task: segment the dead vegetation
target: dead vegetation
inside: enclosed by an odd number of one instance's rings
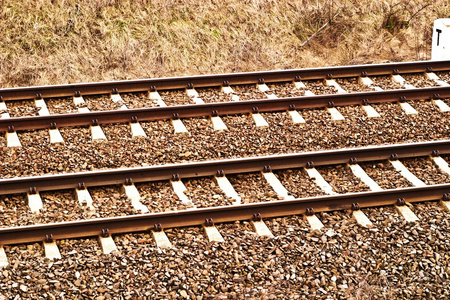
[[[326,1],[248,0],[244,1],[186,0],[131,1],[105,0],[77,1],[73,0],[33,1],[2,0],[0,10],[0,86],[5,87],[167,76],[292,68],[429,59],[433,19],[449,16],[450,6],[446,0],[428,1],[374,1],[370,0],[356,1],[344,0]]]

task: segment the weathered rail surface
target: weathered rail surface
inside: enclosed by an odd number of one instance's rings
[[[148,121],[177,118],[185,118],[239,114],[258,112],[273,112],[309,108],[315,108],[335,106],[356,105],[416,100],[450,98],[450,87],[432,87],[428,88],[356,93],[309,96],[286,98],[256,100],[199,104],[147,108],[106,111],[98,111],[83,113],[61,114],[42,116],[23,117],[0,119],[0,132],[5,132],[13,130],[22,130],[45,129],[60,127],[115,123],[122,123],[142,121]]]
[[[111,93],[113,90],[121,93],[126,92],[148,91],[152,86],[158,90],[175,89],[182,89],[191,84],[195,87],[223,86],[224,82],[231,85],[238,84],[246,84],[257,83],[262,80],[269,82],[292,81],[298,78],[303,80],[322,79],[331,77],[338,78],[380,75],[443,71],[450,70],[450,61],[420,61],[416,62],[393,63],[319,68],[256,72],[224,74],[180,77],[120,81],[70,84],[62,85],[10,88],[0,89],[0,96],[4,101],[30,99],[35,99],[37,95],[44,98],[72,96],[78,93],[82,95],[89,95]]]
[[[172,164],[158,165],[146,167],[93,171],[85,172],[27,177],[0,179],[0,194],[26,193],[32,188],[41,191],[75,188],[81,183],[87,187],[118,184],[124,184],[128,182],[140,182],[169,180],[175,175],[180,178],[185,178],[213,176],[219,171],[224,174],[233,174],[263,171],[266,167],[275,170],[348,163],[383,160],[389,159],[394,155],[396,159],[401,158],[428,156],[435,154],[450,154],[450,140],[439,141],[379,146],[310,152],[257,157],[229,159],[209,161]]]
[[[316,212],[351,209],[356,203],[358,208],[392,205],[397,204],[399,199],[403,199],[410,203],[445,199],[450,191],[450,184],[441,184],[424,187],[417,187],[397,189],[374,192],[367,192],[330,196],[315,197],[300,199],[247,204],[231,206],[197,209],[120,217],[106,218],[90,220],[26,226],[0,229],[0,240],[3,245],[24,243],[43,242],[50,236],[54,239],[79,238],[83,237],[98,236],[105,232],[112,234],[143,231],[155,229],[159,230],[167,228],[205,225],[205,220],[210,220],[216,223],[230,222],[244,220],[252,220],[256,215],[258,219],[262,218],[279,217]]]

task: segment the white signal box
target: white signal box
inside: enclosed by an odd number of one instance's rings
[[[444,18],[442,19],[438,19],[434,21],[433,33],[432,40],[432,47],[431,60],[450,60],[450,18]]]

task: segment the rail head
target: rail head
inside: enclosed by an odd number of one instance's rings
[[[207,117],[250,113],[256,108],[261,112],[272,112],[285,111],[293,109],[326,108],[331,103],[336,106],[371,104],[415,100],[422,100],[450,98],[450,87],[431,87],[427,88],[393,90],[342,94],[307,96],[300,97],[223,102],[146,108],[106,111],[96,111],[84,113],[57,114],[55,115],[23,117],[0,119],[0,132],[9,132],[12,127],[14,131],[46,129],[74,126],[90,126],[94,119],[97,124],[126,123],[137,121],[151,121],[172,119],[175,114],[180,118]]]
[[[371,192],[354,193],[331,196],[325,196],[288,200],[284,200],[208,208],[192,209],[170,212],[155,213],[87,220],[6,228],[0,228],[0,245],[7,245],[24,243],[41,242],[45,241],[46,237],[51,235],[55,240],[71,238],[84,238],[99,235],[106,230],[111,234],[132,233],[152,230],[156,224],[160,224],[162,229],[191,226],[199,226],[204,225],[206,219],[212,219],[216,224],[236,221],[251,220],[255,214],[259,214],[263,218],[281,217],[302,214],[311,209],[315,212],[320,212],[340,210],[348,210],[355,206],[362,208],[391,205],[396,204],[398,200],[403,198],[409,203],[440,200],[444,198],[446,194],[450,193],[450,184],[441,184],[422,187],[404,188]]]
[[[341,164],[352,162],[358,162],[377,161],[389,159],[394,154],[399,158],[429,156],[435,153],[450,154],[450,140],[437,141],[366,147],[296,153],[243,158],[229,159],[158,165],[153,166],[91,171],[85,172],[16,178],[8,178],[0,179],[0,194],[27,193],[32,187],[39,191],[45,191],[76,188],[81,183],[87,187],[107,185],[124,184],[130,180],[135,183],[168,180],[175,174],[180,178],[188,178],[214,176],[219,172],[228,175],[241,173],[262,172],[267,165],[273,170],[308,167],[312,162],[315,166]]]
[[[207,87],[222,86],[224,82],[232,85],[243,84],[257,84],[262,78],[266,83],[273,82],[294,81],[296,77],[305,80],[311,80],[329,78],[329,77],[338,78],[381,75],[413,73],[436,71],[446,71],[450,70],[450,60],[444,60],[442,61],[423,61],[377,64],[331,67],[270,71],[222,74],[146,79],[100,82],[67,84],[48,86],[40,86],[9,88],[0,89],[0,95],[5,101],[18,100],[35,99],[37,94],[44,98],[61,97],[70,97],[79,94],[83,95],[106,94],[110,94],[113,90],[121,93],[128,92],[138,92],[149,91],[151,87],[161,90],[183,89],[191,84],[195,87]]]

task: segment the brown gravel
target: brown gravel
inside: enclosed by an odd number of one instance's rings
[[[448,155],[439,155],[443,158],[445,158],[443,159],[447,161],[447,163],[450,163],[450,156]]]
[[[427,185],[447,183],[450,182],[450,175],[440,170],[429,157],[421,158],[401,159],[402,163],[407,167],[409,171],[415,175]]]
[[[245,174],[227,175],[228,179],[233,186],[235,190],[241,198],[241,203],[252,203],[268,201],[278,200],[278,196],[269,184],[265,180],[261,173],[249,173]]]
[[[1,157],[3,158],[6,157],[8,150],[6,146],[7,145],[6,134],[0,134],[0,148],[2,155]],[[10,150],[9,152],[11,152]],[[1,169],[1,165],[0,167]]]
[[[224,102],[231,101],[231,95],[223,93],[220,88],[196,88],[197,93],[199,94],[199,98],[201,98],[205,103]]]
[[[240,101],[253,100],[262,99],[266,99],[267,97],[264,92],[260,92],[255,83],[254,85],[246,85],[232,86],[233,91],[234,89],[234,94],[238,95]]]
[[[0,219],[0,225],[3,227],[18,226],[27,225],[31,225],[35,223],[34,217],[27,204],[27,199],[25,194],[15,194],[11,195],[0,195],[0,212],[1,210]]]
[[[225,240],[225,243],[208,243],[202,229],[198,227],[165,230],[175,248],[159,251],[148,233],[132,234],[113,236],[119,251],[109,255],[103,255],[96,239],[64,240],[57,242],[63,259],[52,262],[43,257],[43,246],[36,244],[4,247],[11,264],[0,272],[0,285],[3,295],[9,298],[24,298],[49,297],[112,299],[119,297],[130,299],[141,297],[156,299],[181,298],[201,299],[286,298],[320,298],[371,299],[380,297],[392,299],[407,298],[448,298],[450,293],[447,283],[449,277],[449,214],[434,203],[414,204],[413,209],[421,220],[415,224],[405,223],[393,207],[363,209],[377,229],[369,230],[360,227],[346,212],[323,213],[318,216],[325,225],[323,233],[310,231],[308,225],[299,217],[279,218],[265,221],[277,238],[273,239],[256,237],[248,221],[217,225]]]
[[[170,91],[158,91],[161,97],[165,104],[169,106],[172,105],[177,105],[194,104],[193,102],[188,96],[185,90],[172,90]]]
[[[406,187],[410,187],[413,185],[398,172],[397,172],[390,162],[386,160],[382,161],[370,162],[362,163],[358,163],[361,167],[368,175],[371,178],[383,189],[392,189]]]
[[[304,85],[305,83],[306,89],[310,91],[316,95],[333,94],[337,93],[337,91],[334,87],[328,86],[325,84],[323,80],[313,80],[309,81],[303,81]]]
[[[377,86],[383,89],[384,90],[401,89],[403,88],[401,84],[398,83],[391,80],[390,76],[371,76],[370,78],[373,82],[373,86]]]
[[[327,109],[314,109],[312,110],[300,110],[299,112],[304,118],[306,122],[306,124],[301,125],[309,128],[310,124],[313,126],[316,124],[320,123],[329,122],[333,122],[331,118],[331,115],[325,110]],[[287,114],[285,114],[285,119],[289,120]],[[339,106],[338,111],[340,111],[343,109]]]
[[[434,82],[436,81],[432,80],[431,80],[427,78],[425,74],[424,75],[418,74],[403,74],[401,75],[406,81],[406,82],[418,88],[439,86]]]
[[[332,186],[334,191],[338,193],[352,193],[365,191],[369,191],[371,189],[363,183],[360,179],[353,175],[352,171],[344,165],[334,165],[330,166],[318,167],[316,168],[325,180]]]
[[[449,107],[450,105],[450,99],[448,98],[442,99],[443,103],[444,101]]]
[[[97,95],[83,96],[83,100],[84,99],[89,110],[93,111],[97,111],[114,110],[120,109],[123,103],[119,103],[119,102],[116,103],[111,100],[111,96],[106,94],[104,95]]]
[[[45,101],[50,114],[59,114],[72,113],[76,113],[78,112],[78,108],[74,105],[72,97],[65,97],[61,98],[56,98],[46,99]]]
[[[89,191],[92,197],[95,210],[93,217],[102,218],[106,217],[121,216],[136,214],[137,213],[134,209],[131,202],[125,194],[121,191],[121,187],[118,185],[113,186],[109,186],[89,188]]]
[[[30,220],[29,224],[32,224],[32,220],[34,219],[36,223],[44,223],[61,222],[92,218],[95,217],[92,212],[85,207],[81,206],[75,196],[75,190],[59,190],[61,191],[41,192],[40,194],[43,204],[43,208],[39,214],[34,216]],[[110,214],[114,214],[114,212],[110,210]],[[15,225],[12,219],[11,222]]]
[[[34,100],[24,100],[22,101],[9,101],[5,102],[7,107],[8,112],[11,118],[12,117],[16,117],[33,116],[37,116],[38,114],[39,109],[35,106],[35,104]]]
[[[372,88],[359,83],[357,78],[347,78],[343,79],[335,79],[337,83],[341,86],[341,88],[350,93],[351,92],[372,92],[373,90]]]
[[[147,92],[143,92],[139,93],[122,93],[120,94],[123,100],[123,102],[129,109],[138,108],[152,107],[156,107],[156,101],[150,99]]]
[[[324,193],[306,173],[303,169],[292,169],[288,170],[274,171],[274,172],[279,179],[283,186],[288,190],[290,195],[294,196],[296,198],[302,198],[318,196],[324,195]]]
[[[442,80],[448,82],[450,82],[450,72],[433,72]]]
[[[5,227],[14,226],[19,226],[45,223],[62,222],[103,217],[109,217],[129,215],[138,213],[133,208],[129,199],[121,191],[119,186],[105,186],[107,187],[89,188],[89,191],[93,200],[93,205],[95,210],[90,210],[85,206],[80,204],[76,198],[74,190],[65,190],[41,192],[40,194],[43,204],[43,208],[39,214],[32,214],[28,206],[26,194],[6,195],[0,197],[0,208],[3,213],[0,219],[0,224]]]
[[[142,183],[136,184],[136,188],[137,188],[141,196],[141,200],[140,202],[148,208],[150,213],[157,212],[162,212],[176,210],[182,210],[187,208],[175,194],[171,185],[169,181],[161,181],[163,182],[158,182]]]
[[[230,198],[224,195],[223,191],[218,187],[218,185],[212,177],[207,177],[203,178],[199,178],[183,180],[183,182],[187,190],[185,193],[189,199],[191,199],[193,203],[197,208],[206,207],[210,207],[232,205],[234,201]]]
[[[109,124],[101,125],[101,127],[108,141],[111,141],[111,143],[125,143],[132,138],[131,126],[129,124],[117,123],[115,124]]]
[[[270,91],[278,97],[280,98],[291,97],[297,97],[304,96],[305,92],[305,89],[296,89],[294,83],[290,82],[281,82],[279,83],[271,83],[267,84],[270,89]]]
[[[431,121],[427,121],[423,120],[427,123],[425,124],[430,124],[433,120],[434,122],[436,116],[443,115],[445,116],[449,114],[449,112],[441,112],[437,105],[433,104],[432,101],[426,100],[422,101],[420,101],[411,103],[418,112],[420,114],[424,113],[425,114],[429,116],[430,116]]]

